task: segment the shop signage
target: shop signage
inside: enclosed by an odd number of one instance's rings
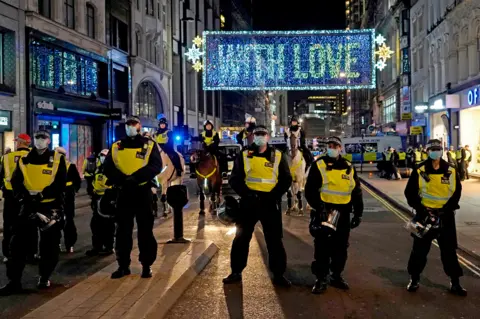
[[[405,120],[411,120],[412,118],[412,113],[402,113],[401,115],[401,119],[402,121]]]
[[[410,129],[410,135],[419,135],[423,134],[423,127],[419,126],[411,126]]]
[[[110,110],[110,119],[115,120],[122,120],[122,113],[123,109],[121,108],[114,108]]]
[[[415,112],[420,113],[422,113],[428,110],[429,106],[427,102],[422,102],[424,103],[419,103],[415,105]]]
[[[475,88],[468,91],[468,105],[470,106],[477,105],[479,102],[479,95],[480,93],[478,88]]]
[[[433,105],[431,105],[429,106],[429,110],[440,110],[445,109],[445,104],[444,106],[443,101],[442,99],[438,99],[434,101]]]
[[[0,132],[11,131],[11,112],[9,111],[0,110]]]
[[[36,103],[37,108],[41,109],[54,111],[55,109],[55,108],[52,102],[40,101]]]

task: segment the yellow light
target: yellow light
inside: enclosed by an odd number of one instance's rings
[[[220,18],[221,22],[224,23],[225,23],[225,19],[224,15],[221,15]]]
[[[201,47],[203,43],[203,38],[197,35],[193,40],[193,42],[197,47]]]
[[[203,69],[203,64],[199,61],[198,61],[194,64],[192,65],[194,66],[192,66],[195,71],[198,72]]]
[[[378,55],[380,59],[383,59],[384,61],[390,58],[394,52],[390,49],[391,48],[385,45],[387,44],[383,44],[383,45],[379,47],[378,51],[375,52],[375,55]]]

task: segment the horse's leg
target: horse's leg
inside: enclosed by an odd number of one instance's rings
[[[202,189],[203,185],[202,183],[201,187],[199,184],[199,190],[200,206],[200,210],[199,214],[202,215],[206,214],[205,213],[205,196],[203,188]]]
[[[287,208],[286,215],[290,215],[292,207],[292,193],[290,189],[287,192]]]
[[[209,209],[211,214],[214,214],[216,208],[215,205],[216,192],[215,189],[212,189],[210,196],[209,203]]]
[[[299,210],[299,215],[302,216],[303,216],[304,212],[303,213],[303,209],[302,192],[300,188],[297,193],[298,206]]]

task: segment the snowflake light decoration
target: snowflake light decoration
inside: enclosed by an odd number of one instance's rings
[[[391,58],[394,51],[393,51],[387,46],[385,42],[387,40],[380,34],[379,33],[375,39],[375,43],[379,46],[378,47],[377,51],[375,51],[375,55],[378,55],[378,59],[375,65],[376,68],[380,71],[384,69],[387,65],[386,61]]]
[[[394,52],[387,46],[384,44],[374,53],[380,57],[378,58],[385,60],[389,59]]]
[[[203,43],[203,38],[199,36],[197,36],[193,39],[193,43],[198,47],[201,47]]]
[[[375,65],[377,69],[382,70],[387,66],[385,65],[387,65],[385,61],[381,59],[379,59],[376,64],[377,65]]]
[[[190,48],[189,48],[185,55],[189,61],[193,64],[192,68],[197,72],[199,72],[204,68],[203,63],[201,57],[204,56],[204,51],[200,50],[203,44],[203,38],[199,36],[196,36],[192,41],[194,45]]]
[[[194,63],[192,67],[193,67],[193,68],[196,72],[200,72],[203,68],[203,64],[199,61],[198,61]]]
[[[379,45],[383,45],[385,43],[386,39],[387,38],[383,37],[380,33],[375,39],[375,42]]]
[[[187,56],[188,60],[192,62],[192,63],[196,63],[204,53],[195,45],[192,46],[192,47],[188,49],[188,51],[184,54]]]

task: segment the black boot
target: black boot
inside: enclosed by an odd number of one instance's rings
[[[153,274],[152,270],[150,266],[143,266],[141,277],[142,278],[151,278]]]
[[[241,273],[231,273],[229,276],[223,279],[223,283],[226,284],[230,284],[242,282],[242,277]]]
[[[98,254],[102,256],[112,255],[114,252],[113,248],[103,248],[102,250],[98,251]]]
[[[40,277],[40,278],[37,284],[37,288],[40,289],[46,289],[50,287],[51,285],[51,283],[48,278],[46,278]]]
[[[18,293],[22,292],[22,286],[20,282],[14,281],[9,281],[6,285],[0,288],[0,296],[8,296],[14,294],[18,294]]]
[[[467,296],[467,290],[465,289],[461,286],[458,278],[452,278],[451,283],[450,292],[455,295],[460,296]]]
[[[129,267],[119,267],[116,271],[112,273],[111,278],[112,279],[118,279],[131,274]]]
[[[337,275],[333,274],[330,279],[330,285],[336,288],[344,290],[348,290],[349,289],[349,285],[341,275]]]
[[[327,289],[328,285],[328,282],[326,278],[318,278],[315,283],[314,287],[312,289],[312,293],[315,294],[320,294],[324,293]]]
[[[407,291],[412,292],[416,292],[419,288],[419,282],[420,278],[417,276],[412,276],[410,281],[408,285],[407,286]]]
[[[287,288],[291,287],[291,282],[286,278],[282,275],[277,275],[273,277],[272,283],[276,286]]]

